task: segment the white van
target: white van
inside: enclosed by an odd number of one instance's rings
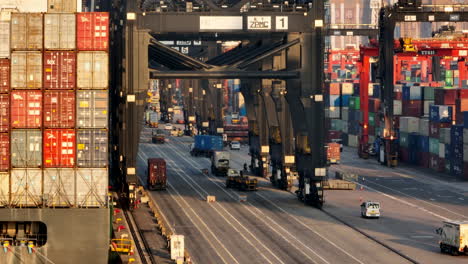
[[[368,202],[363,202],[361,205],[361,216],[365,218],[379,218],[380,216],[380,203],[378,202],[366,201]]]

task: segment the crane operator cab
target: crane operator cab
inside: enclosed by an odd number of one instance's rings
[[[381,207],[379,202],[366,201],[368,202],[363,202],[361,205],[361,216],[364,218],[379,218],[380,216],[380,209]]]

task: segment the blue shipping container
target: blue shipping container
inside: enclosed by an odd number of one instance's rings
[[[194,144],[195,149],[202,150],[210,150],[214,151],[223,150],[223,140],[221,136],[203,135],[195,135],[195,146]]]
[[[421,100],[422,98],[422,87],[420,86],[405,86],[407,85],[403,86],[402,96],[403,100]]]
[[[429,117],[430,121],[440,123],[451,123],[452,121],[452,115],[453,111],[452,106],[440,105],[430,105],[430,113]]]
[[[342,105],[340,106],[344,107],[348,107],[349,105],[349,100],[351,95],[341,95],[342,103]]]
[[[420,135],[419,138],[418,147],[418,151],[423,152],[429,152],[429,137]]]
[[[468,130],[468,111],[464,112],[463,113],[463,118],[464,124],[464,128],[467,128]]]
[[[421,136],[416,133],[410,133],[408,137],[408,147],[411,149],[415,149],[415,151],[418,146],[419,138]]]
[[[465,128],[461,125],[453,125],[451,128],[450,134],[451,138],[451,141],[450,141],[452,145],[463,145],[463,128]]]

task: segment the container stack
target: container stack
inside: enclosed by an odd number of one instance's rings
[[[0,24],[0,199],[0,203],[5,206],[20,207],[100,207],[107,206],[108,166],[108,55],[109,17],[107,13],[77,13],[75,4],[66,5],[67,1],[53,1],[55,5],[49,5],[48,13],[20,13],[2,14]]]

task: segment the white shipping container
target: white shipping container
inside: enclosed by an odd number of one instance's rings
[[[348,135],[348,146],[353,147],[357,147],[358,145],[358,136],[356,135]]]
[[[43,15],[39,13],[12,13],[11,18],[11,49],[18,50],[41,50],[43,47]]]
[[[47,11],[49,13],[71,13],[80,12],[81,10],[81,5],[82,0],[48,0]],[[76,9],[79,7],[79,10]]]
[[[400,131],[408,133],[418,133],[419,131],[419,118],[412,117],[408,117],[404,116],[406,117],[400,117]]]
[[[42,169],[11,169],[11,200],[10,204],[15,207],[26,206],[30,206],[37,207],[42,204]]]
[[[468,144],[468,129],[463,129],[463,142],[464,144]]]
[[[81,89],[100,89],[107,88],[109,83],[108,76],[108,55],[106,52],[96,51],[89,52],[78,52],[77,59],[77,87]]]
[[[349,119],[349,107],[342,107],[342,115],[341,119],[344,121],[348,121]]]
[[[373,83],[369,83],[368,86],[368,94],[369,96],[373,96]]]
[[[92,169],[85,168],[81,169],[76,169],[76,202],[77,206],[82,207],[103,207],[107,206],[108,170],[99,168],[100,169]]]
[[[44,195],[43,195],[45,204],[49,207],[71,207],[75,205],[75,170],[67,168],[54,168],[50,169],[44,169]]]
[[[55,50],[60,49],[71,50],[75,49],[76,43],[76,18],[75,14],[44,14],[44,45],[45,49],[53,49]]]
[[[0,22],[0,58],[10,58],[10,22],[2,21],[4,22]]]
[[[18,51],[16,52],[12,52],[11,57],[11,89],[42,89],[42,56],[41,52],[36,52]]]
[[[432,101],[424,101],[423,111],[423,115],[425,116],[429,116],[430,114],[430,105],[434,104],[434,101],[430,100]]]
[[[4,207],[9,205],[10,199],[10,177],[9,173],[0,173],[0,207]]]
[[[442,143],[447,144],[451,144],[451,129],[449,128],[440,128],[439,131],[439,141]],[[465,136],[464,137],[465,139]]]
[[[353,84],[351,83],[342,83],[342,95],[352,95],[353,93]]]
[[[393,109],[394,115],[402,115],[402,101],[400,100],[393,100]]]
[[[445,144],[443,143],[439,143],[439,157],[441,158],[445,158]]]
[[[419,121],[419,133],[424,136],[429,136],[429,119],[425,118],[421,118]]]
[[[47,1],[45,0],[1,0],[0,3],[0,9],[5,8],[9,8],[18,9],[19,12],[35,12],[40,13],[47,12]]]

